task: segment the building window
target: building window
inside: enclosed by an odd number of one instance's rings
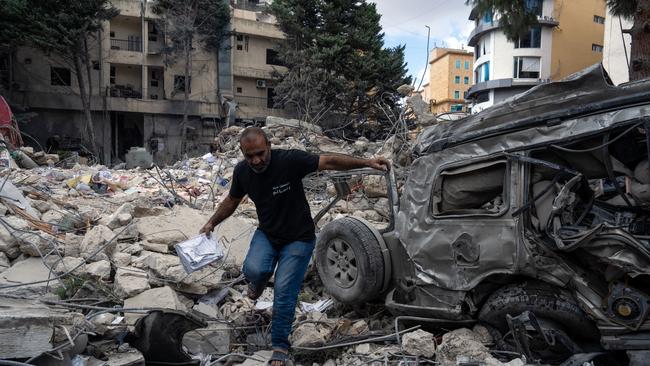
[[[490,66],[490,62],[489,61],[482,64],[476,69],[475,76],[475,80],[478,82],[485,82],[489,80],[490,80],[490,75],[489,70]]]
[[[92,61],[92,68],[95,70],[100,70],[100,65],[99,61]]]
[[[241,87],[237,87],[236,90],[237,93],[241,94],[243,91]]]
[[[266,64],[271,65],[283,66],[278,53],[276,50],[272,49],[266,49]]]
[[[110,79],[109,81],[111,85],[115,84],[116,82],[116,67],[114,66],[110,66],[110,70],[109,73]]]
[[[71,73],[69,69],[65,68],[55,67],[51,67],[51,85],[56,86],[71,86]]]
[[[185,76],[183,75],[174,75],[174,92],[185,92]],[[191,77],[190,75],[188,82],[188,87],[189,87],[187,91],[189,93],[191,93]]]
[[[455,65],[456,69],[460,69],[461,67],[461,60],[456,60]]]
[[[460,76],[455,76],[455,79],[454,80],[455,84],[460,84]]]
[[[605,22],[605,18],[601,16],[595,15],[594,14],[593,21],[596,23],[600,24],[604,24]]]
[[[493,21],[493,12],[491,11],[487,11],[483,16],[481,20],[483,24],[491,24]]]
[[[463,105],[461,104],[453,104],[455,105],[451,105],[450,112],[462,112],[463,108]]]
[[[537,25],[532,27],[531,28],[528,33],[525,37],[515,41],[515,48],[541,48],[541,26]]]
[[[592,44],[592,51],[598,52],[602,53],[603,51],[603,46],[601,45],[596,44]]]
[[[454,99],[460,99],[460,91],[456,90],[455,92],[454,90]]]
[[[239,42],[243,42],[244,38],[242,34],[237,34],[236,36],[236,40]]]
[[[541,0],[524,0],[524,5],[527,12],[537,16],[542,16],[542,5],[543,1]]]
[[[464,66],[465,70],[469,70],[470,66],[470,62],[469,61],[465,61]]]
[[[536,79],[540,78],[540,57],[514,57],[514,78],[532,78]]]
[[[464,77],[464,81],[463,79],[465,85],[468,85],[469,83],[469,77],[465,76],[467,77]]]
[[[242,51],[243,49],[243,45],[239,44],[236,46],[236,48],[238,51]]]
[[[110,31],[109,34],[110,34],[110,38],[115,38],[115,33],[114,31]]]

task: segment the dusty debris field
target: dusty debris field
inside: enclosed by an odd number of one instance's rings
[[[222,131],[212,153],[182,161],[165,168],[114,170],[101,166],[76,165],[66,169],[51,164],[30,169],[4,168],[0,181],[0,359],[43,365],[129,365],[160,362],[171,364],[236,365],[261,365],[269,358],[272,285],[255,304],[244,296],[245,286],[240,270],[256,220],[254,205],[244,201],[234,216],[214,231],[226,249],[225,258],[189,275],[183,268],[173,246],[196,235],[228,190],[234,166],[241,156],[237,147],[238,126]],[[519,355],[492,351],[494,343],[487,329],[478,324],[456,330],[427,327],[427,323],[391,316],[380,303],[353,307],[337,303],[325,293],[315,268],[307,274],[297,309],[292,338],[295,363],[305,365],[402,365],[451,364],[522,365],[527,362]],[[346,153],[361,156],[383,155],[394,161],[408,147],[396,145],[394,138],[381,142],[332,140],[315,131],[291,126],[274,125],[266,127],[274,147]],[[342,215],[361,217],[380,227],[388,223],[387,201],[380,181],[359,179],[354,190],[319,220],[319,227]],[[314,215],[327,204],[335,192],[327,176],[308,177],[305,184]],[[407,173],[397,163],[398,180]]]

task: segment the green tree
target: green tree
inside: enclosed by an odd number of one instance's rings
[[[225,39],[229,36],[230,10],[227,2],[223,0],[156,0],[152,8],[155,13],[161,16],[159,24],[164,31],[166,40],[166,46],[163,51],[168,57],[168,65],[181,61],[184,68],[184,77],[180,81],[184,85],[174,85],[174,90],[180,90],[184,91],[183,106],[183,119],[181,125],[181,149],[184,153],[186,140],[186,129],[188,122],[188,110],[191,85],[193,52],[198,45],[207,51],[215,52],[217,57],[216,65],[217,75],[219,62],[218,55],[224,44]],[[218,81],[214,80],[218,100],[221,99]]]
[[[0,0],[0,43],[10,47],[23,46],[29,46],[41,51],[46,55],[55,55],[71,66],[77,82],[84,115],[85,125],[84,138],[90,143],[92,152],[98,157],[100,156],[95,139],[94,128],[91,111],[92,82],[91,75],[92,65],[89,45],[102,28],[102,23],[119,14],[118,10],[112,6],[109,0]]]
[[[384,38],[375,4],[360,0],[275,0],[270,6],[270,12],[277,18],[280,29],[286,34],[286,42],[278,46],[280,57],[288,69],[275,91],[281,96],[279,103],[294,104],[302,118],[318,122],[325,114],[345,115],[345,120],[370,118],[383,120],[385,116],[377,105],[380,103],[394,109],[398,101],[395,90],[401,85],[412,81],[406,75],[406,66],[404,60],[404,46],[384,48]]]
[[[630,34],[632,39],[630,69],[629,74],[630,80],[637,80],[650,77],[650,0],[607,0],[607,5],[613,14],[622,16],[633,20],[633,27],[625,32]],[[531,0],[466,0],[466,4],[473,6],[479,15],[494,11],[501,15],[499,23],[508,39],[515,40],[526,33],[530,27],[538,23],[537,18],[526,4],[531,4]]]

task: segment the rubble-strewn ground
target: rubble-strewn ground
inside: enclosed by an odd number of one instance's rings
[[[128,342],[134,323],[150,309],[161,308],[198,313],[207,326],[187,333],[182,344],[187,353],[207,364],[263,364],[269,355],[272,290],[271,285],[255,304],[245,297],[245,286],[240,270],[257,217],[252,202],[244,200],[233,217],[214,230],[226,248],[225,258],[189,275],[184,271],[173,245],[196,235],[228,190],[234,166],[240,158],[237,137],[240,127],[231,127],[221,132],[213,154],[190,158],[164,168],[121,170],[77,164],[70,168],[57,167],[54,156],[40,158],[42,165],[31,169],[4,169],[0,178],[0,348],[0,357],[41,364],[94,365],[98,364],[125,365],[142,363],[143,354]],[[306,277],[297,308],[292,339],[297,364],[310,365],[407,365],[482,361],[489,365],[502,364],[489,349],[492,341],[484,328],[429,332],[397,323],[380,304],[354,308],[333,302],[324,291],[313,267]],[[382,155],[398,163],[395,169],[400,182],[406,171],[398,162],[408,160],[408,147],[395,137],[383,142],[334,140],[304,128],[274,124],[267,127],[274,148],[295,148],[318,152],[335,152],[365,156]],[[362,217],[378,226],[387,225],[389,217],[385,183],[379,175],[353,181],[354,192],[338,203],[317,223],[319,227],[343,214]],[[305,186],[314,216],[334,196],[334,188],[325,175],[306,178]],[[518,358],[507,365],[522,365]],[[507,354],[503,362],[514,357]]]

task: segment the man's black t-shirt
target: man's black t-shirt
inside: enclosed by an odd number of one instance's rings
[[[259,227],[274,245],[282,245],[295,241],[311,241],[315,236],[315,229],[310,210],[303,188],[302,179],[308,174],[317,170],[320,156],[299,150],[271,150],[271,159],[269,165],[263,173],[255,173],[244,160],[240,162],[235,167],[229,195],[234,198],[243,198],[247,193],[255,204],[259,222]]]

